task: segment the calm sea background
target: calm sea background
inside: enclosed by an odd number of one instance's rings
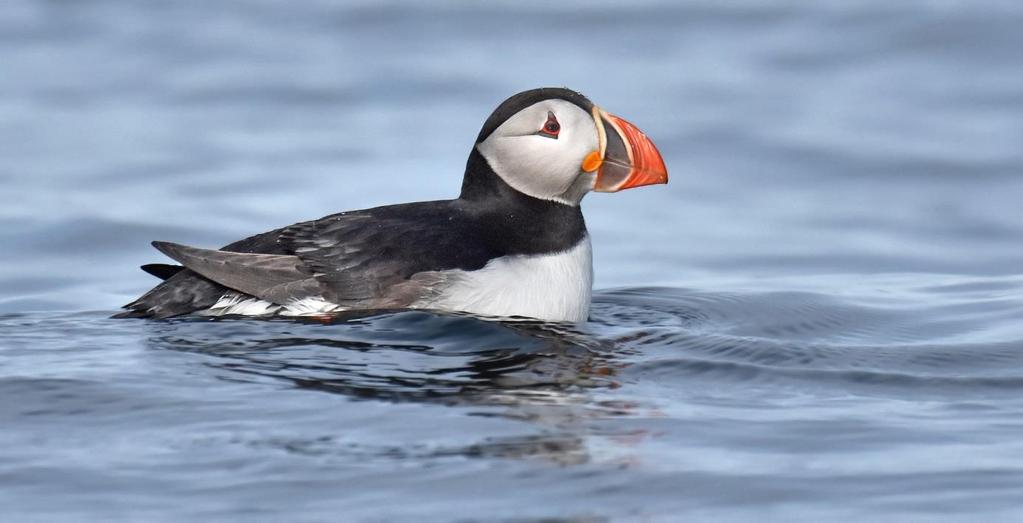
[[[7,521],[800,521],[1021,521],[1023,505],[1023,3],[1004,1],[833,1],[439,2],[4,0],[0,5],[0,520]],[[115,321],[106,317],[156,282],[136,266],[164,259],[147,244],[154,238],[213,248],[247,235],[342,210],[456,196],[466,155],[483,120],[500,101],[519,90],[548,85],[573,87],[642,128],[664,153],[671,184],[587,198],[583,205],[594,244],[597,292],[590,322],[579,326],[492,323],[468,317],[401,312],[324,324],[285,321]]]

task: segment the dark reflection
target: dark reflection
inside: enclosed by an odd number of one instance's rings
[[[624,364],[611,342],[596,338],[570,326],[532,322],[495,322],[467,316],[408,311],[332,318],[328,321],[293,320],[187,319],[151,324],[150,348],[201,354],[212,358],[205,364],[217,371],[222,379],[247,382],[282,381],[301,389],[345,395],[352,398],[405,402],[432,402],[451,405],[490,407],[471,414],[516,419],[539,425],[545,434],[505,439],[491,439],[466,447],[430,450],[434,457],[455,454],[472,457],[536,457],[562,464],[588,461],[582,433],[584,421],[594,416],[627,414],[630,405],[605,405],[588,398],[589,389],[617,387],[616,376]],[[394,450],[374,449],[368,452],[387,458]],[[412,449],[401,449],[401,453],[416,452]],[[283,445],[291,452],[294,444]]]
[[[233,378],[262,377],[288,380],[298,387],[348,395],[353,397],[394,400],[485,401],[487,394],[519,389],[554,390],[576,387],[612,386],[616,368],[611,344],[588,336],[567,326],[530,322],[493,322],[466,316],[437,315],[423,312],[397,312],[365,317],[340,317],[326,321],[257,321],[240,319],[200,320],[181,320],[158,325],[148,341],[153,348],[200,353],[218,358],[208,365],[237,374]]]
[[[307,439],[292,438],[288,439],[274,438],[252,442],[251,446],[259,448],[270,448],[308,457],[329,457],[341,455],[361,461],[384,460],[404,461],[438,459],[453,457],[520,459],[526,458],[541,459],[561,465],[574,465],[588,462],[590,458],[582,435],[567,433],[551,433],[549,434],[516,436],[484,439],[480,442],[468,445],[436,448],[424,445],[411,445],[407,446],[387,445],[357,444],[330,437]]]

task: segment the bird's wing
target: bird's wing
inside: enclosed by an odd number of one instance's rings
[[[188,269],[219,285],[284,306],[299,299],[316,296],[347,308],[402,308],[437,293],[461,270],[478,270],[495,256],[462,211],[449,202],[421,202],[343,213],[297,224],[234,243],[221,250],[203,249],[165,242],[153,242],[156,248]]]
[[[459,209],[444,202],[406,204],[340,214],[293,225],[282,232],[281,239],[322,285],[324,299],[352,308],[383,308],[407,306],[423,297],[439,291],[449,279],[452,269],[474,270],[484,266],[493,256],[475,236],[474,230]]]
[[[278,304],[287,304],[303,298],[320,294],[320,285],[302,266],[301,260],[297,256],[289,255],[240,253],[191,247],[174,243],[153,241],[153,246],[169,257],[177,261],[187,268],[223,286]]]

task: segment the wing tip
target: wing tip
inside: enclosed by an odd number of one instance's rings
[[[152,241],[151,245],[161,253],[174,260],[187,266],[187,263],[182,259],[184,254],[190,249],[194,249],[185,245],[171,242],[161,241]]]
[[[150,243],[157,250],[166,254],[166,250],[171,249],[179,245],[171,242],[155,240]]]

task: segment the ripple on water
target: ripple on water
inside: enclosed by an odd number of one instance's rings
[[[600,325],[616,325],[625,332],[612,336],[614,342],[638,355],[628,367],[628,378],[639,381],[651,376],[667,376],[724,387],[726,383],[813,390],[818,392],[949,397],[966,395],[1017,394],[1023,387],[1023,338],[1017,330],[1002,328],[1023,316],[1023,297],[963,301],[954,292],[978,289],[976,285],[947,287],[944,300],[885,299],[882,305],[873,297],[843,297],[805,292],[706,293],[651,289],[635,289],[603,293],[598,311]],[[672,296],[672,307],[657,307],[667,296]],[[637,322],[633,319],[652,309],[659,311]],[[987,282],[982,288],[998,287],[996,282]]]
[[[304,485],[304,495],[330,499],[337,484],[363,485],[355,490],[420,496],[425,474],[435,478],[433,496],[461,500],[457,485],[511,489],[523,500],[543,500],[556,487],[560,498],[602,502],[594,492],[606,487],[667,511],[678,507],[678,498],[656,490],[656,485],[733,485],[700,495],[701,504],[736,506],[751,489],[767,500],[795,490],[841,501],[851,489],[881,497],[875,483],[895,473],[921,491],[971,492],[973,488],[1003,489],[1023,474],[1023,463],[1002,460],[1015,446],[1004,435],[1023,429],[1014,419],[1023,413],[1023,349],[1009,316],[1020,304],[1003,296],[998,308],[969,285],[920,290],[938,296],[918,301],[908,289],[885,296],[789,292],[644,288],[597,292],[591,321],[577,326],[522,321],[498,322],[468,316],[417,311],[381,311],[317,321],[186,318],[167,321],[108,320],[105,313],[7,314],[1,317],[0,395],[18,400],[0,405],[6,448],[32,450],[0,453],[0,486],[6,470],[20,471],[20,489],[59,485],[88,498],[115,489],[158,500],[169,492],[209,511],[211,492],[227,499],[255,489],[275,497],[290,485]],[[963,465],[927,459],[916,448],[942,448],[972,456]],[[980,478],[953,487],[934,480],[957,473]],[[146,475],[147,480],[125,479],[125,466]],[[1005,476],[993,479],[981,471],[998,467]],[[231,470],[259,471],[255,476],[235,475]]]

